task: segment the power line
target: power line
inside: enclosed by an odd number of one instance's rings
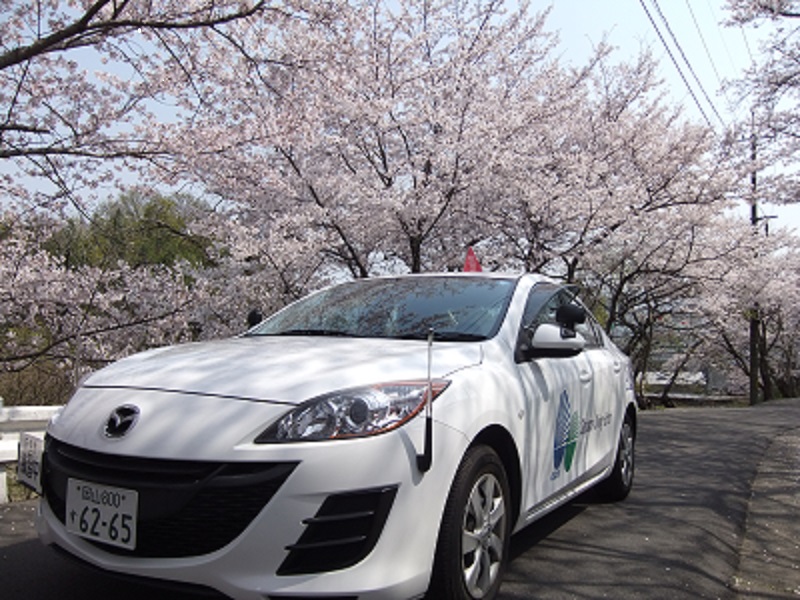
[[[679,64],[663,36],[651,14],[644,1],[645,0],[639,0],[640,3],[652,25],[679,74],[685,85],[689,93],[692,97],[698,109],[710,128],[714,128],[702,107],[692,88],[686,78]]]
[[[747,36],[743,26],[739,25],[739,29],[742,35],[747,52],[750,59],[751,64],[755,62]]]
[[[731,53],[725,38],[719,29],[720,36],[720,40],[725,50],[729,62],[731,67],[735,70],[737,69],[737,66],[733,59],[733,57]],[[719,25],[719,21],[716,16],[714,9],[711,4],[710,0],[707,0],[707,4],[710,11],[715,22]],[[748,46],[748,52],[749,50],[749,44]],[[742,29],[743,35],[744,33]]]
[[[690,0],[686,0],[686,4],[692,19],[705,51],[707,57],[715,74],[719,88],[722,87],[722,83],[720,75],[705,39],[694,12],[691,6]]]
[[[686,5],[690,13],[697,32],[702,42],[708,60],[715,74],[717,81],[717,92],[723,95],[729,113],[734,112],[736,103],[732,101],[727,87],[717,67],[716,61],[709,48],[706,38],[698,21],[694,10],[691,5],[691,0],[686,0]],[[709,0],[707,0],[708,15],[710,16],[731,63],[732,63],[732,58],[719,22]],[[749,45],[745,36],[745,44],[749,50]],[[739,27],[744,37],[744,31],[740,25]],[[733,65],[735,70],[737,66]]]
[[[725,35],[722,21],[717,15],[715,9],[712,5],[711,0],[706,0],[706,4],[710,17],[715,25],[718,36],[718,40],[724,49],[727,60],[733,74],[727,78],[729,80],[721,85],[721,91],[725,98],[727,109],[733,119],[737,119],[737,113],[742,109],[741,99],[731,98],[731,90],[728,84],[731,79],[737,79],[742,77],[742,71],[743,67],[734,58],[729,43],[733,38]],[[746,30],[742,25],[738,25],[737,28],[742,38],[744,47],[750,60],[749,64],[751,68],[755,62]],[[716,69],[713,59],[709,57],[712,64]],[[690,6],[690,0],[686,0],[687,6]]]
[[[727,128],[726,124],[717,110],[715,105],[710,98],[683,49],[672,29],[657,0],[651,0],[679,52],[703,95],[714,113],[724,128]]]

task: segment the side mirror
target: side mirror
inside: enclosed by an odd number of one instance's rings
[[[567,329],[574,330],[576,324],[581,324],[585,323],[587,318],[586,311],[584,308],[576,304],[567,304],[559,306],[556,312],[556,321]]]
[[[586,345],[586,340],[582,335],[569,328],[553,324],[540,324],[533,332],[527,331],[523,334],[527,342],[518,346],[515,358],[518,363],[524,362],[537,358],[565,358],[575,356],[582,352]]]
[[[249,330],[254,327],[260,323],[264,318],[260,310],[254,309],[248,313],[247,318],[247,326]]]
[[[537,327],[533,333],[531,340],[531,347],[535,350],[545,350],[568,351],[576,353],[581,351],[585,348],[586,342],[584,337],[573,330],[567,329],[551,324],[542,324]]]

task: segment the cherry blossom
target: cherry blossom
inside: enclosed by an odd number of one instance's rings
[[[753,161],[746,127],[722,139],[671,104],[659,82],[657,64],[647,53],[626,62],[602,45],[581,69],[562,66],[554,52],[556,38],[532,3],[430,1],[228,2],[205,0],[146,2],[25,2],[0,0],[0,22],[7,33],[0,48],[0,254],[0,365],[16,371],[46,356],[76,374],[145,347],[235,334],[243,330],[249,309],[270,312],[318,287],[338,280],[394,273],[461,269],[467,248],[473,247],[485,270],[538,271],[581,285],[596,317],[634,358],[637,372],[644,373],[666,352],[674,369],[711,365],[735,379],[746,373],[748,311],[758,304],[764,334],[763,386],[785,394],[795,380],[797,311],[788,300],[798,289],[796,239],[775,231],[766,239],[734,210],[751,196],[751,172],[758,171],[761,194],[779,186],[765,175],[778,158],[765,147]],[[133,186],[196,196],[206,208],[192,212],[186,227],[211,242],[209,264],[69,266],[42,244],[71,217],[91,221],[100,203]]]

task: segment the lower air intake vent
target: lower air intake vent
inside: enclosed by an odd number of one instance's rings
[[[304,521],[306,528],[297,543],[287,547],[289,554],[278,570],[278,575],[293,575],[317,573],[347,568],[359,562],[371,552],[380,536],[397,492],[396,486],[331,495],[324,502],[315,516]]]

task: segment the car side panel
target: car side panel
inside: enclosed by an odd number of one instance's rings
[[[527,411],[526,423],[529,442],[527,450],[529,460],[523,496],[523,507],[526,511],[539,504],[557,493],[581,476],[587,467],[584,447],[577,440],[582,417],[587,412],[591,394],[592,370],[584,353],[571,358],[543,358],[520,364],[518,369],[526,391]]]

